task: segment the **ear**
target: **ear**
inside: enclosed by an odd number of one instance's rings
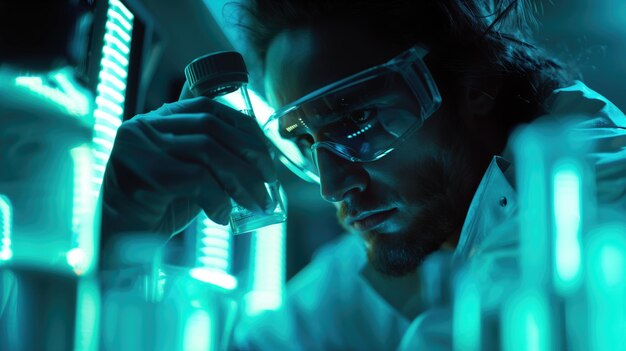
[[[460,88],[458,98],[458,113],[464,126],[470,130],[479,129],[483,130],[493,126],[491,119],[491,113],[495,105],[496,98],[500,88],[500,82],[491,81],[487,82],[483,81],[479,82],[475,81]]]

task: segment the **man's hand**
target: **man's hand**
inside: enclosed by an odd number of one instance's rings
[[[210,219],[221,224],[227,224],[231,210],[231,198],[251,211],[259,212],[271,208],[272,201],[263,183],[276,180],[276,172],[264,141],[263,133],[254,119],[226,106],[204,97],[199,97],[169,104],[149,113],[136,116],[120,125],[104,177],[102,192],[102,247],[106,246],[108,240],[121,233],[139,231],[160,234],[166,238],[182,229],[203,209]]]

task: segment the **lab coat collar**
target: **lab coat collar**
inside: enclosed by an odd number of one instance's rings
[[[516,215],[518,204],[517,196],[513,187],[513,168],[510,162],[499,156],[494,156],[478,187],[470,206],[459,239],[454,255],[456,260],[465,261],[473,255],[494,229],[499,227]]]
[[[490,230],[499,226],[514,216],[517,209],[517,197],[512,186],[512,164],[502,157],[494,156],[479,185],[471,203],[462,229],[457,247],[454,253],[455,259],[466,260],[474,254],[489,234]],[[411,320],[424,310],[424,304],[421,291],[421,276],[419,271],[400,278],[383,275],[366,263],[361,272],[361,277],[392,307],[406,319]]]

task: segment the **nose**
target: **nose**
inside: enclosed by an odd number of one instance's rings
[[[360,163],[351,162],[340,157],[328,150],[321,148],[316,150],[315,156],[320,179],[321,195],[326,201],[333,202],[338,202],[344,200],[350,193],[363,191],[366,188],[369,181],[369,176],[367,172]]]

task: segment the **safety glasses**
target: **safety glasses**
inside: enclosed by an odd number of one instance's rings
[[[370,162],[380,159],[398,147],[403,141],[420,127],[440,106],[441,98],[435,83],[422,58],[428,53],[423,47],[415,46],[385,63],[371,68],[321,88],[277,110],[268,120],[263,127],[264,132],[278,150],[278,157],[287,167],[306,181],[319,183],[319,175],[316,160],[317,151],[323,148],[351,162]]]

